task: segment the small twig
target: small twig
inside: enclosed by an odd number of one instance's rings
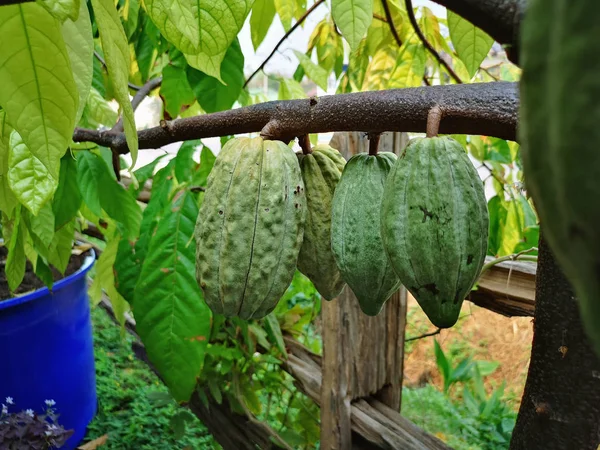
[[[105,61],[100,54],[96,51],[94,51],[94,55],[102,65],[106,68],[106,63]],[[141,89],[143,87],[128,82],[128,84],[129,88],[137,91]]]
[[[308,134],[304,134],[306,135],[299,136],[298,139],[299,146],[300,146],[304,155],[307,155],[312,153],[312,148],[309,136]]]
[[[441,121],[443,114],[443,112],[439,105],[436,105],[430,109],[428,115],[426,129],[426,136],[429,138],[437,136],[439,131]]]
[[[369,133],[367,134],[369,141],[369,155],[372,156],[377,156],[381,133]]]
[[[384,17],[376,13],[374,13],[373,16],[373,18],[382,22],[387,23],[387,19]]]
[[[415,17],[412,2],[412,0],[405,0],[406,7],[410,22],[414,30],[423,44],[427,49],[434,57],[447,71],[450,75],[458,84],[462,84],[463,82],[449,65],[439,54],[429,42],[424,35],[419,26]]]
[[[537,262],[537,256],[533,255],[526,255],[529,253],[538,251],[538,247],[531,247],[531,248],[523,250],[517,253],[500,257],[493,260],[485,264],[482,268],[479,277],[480,277],[488,270],[494,266],[500,263],[508,261],[517,261],[515,260],[530,261]]]
[[[479,69],[486,73],[489,76],[496,81],[500,81],[501,79],[501,78],[494,75],[486,68],[482,67],[479,68]]]
[[[281,433],[286,424],[287,419],[291,405],[298,391],[294,391],[294,392],[290,394],[290,398],[287,404],[286,408],[281,425],[278,431]]]
[[[437,335],[440,334],[441,330],[441,328],[438,328],[436,331],[427,333],[417,336],[405,339],[405,343],[408,342],[421,339],[424,338]]]
[[[278,49],[287,38],[297,29],[316,8],[320,5],[326,1],[324,0],[319,0],[310,7],[284,35],[279,41],[269,55],[261,64],[248,78],[242,87],[245,88],[256,75],[262,70],[263,70],[268,61],[274,56]]]

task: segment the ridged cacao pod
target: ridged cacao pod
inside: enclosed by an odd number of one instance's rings
[[[333,198],[331,237],[332,248],[336,262],[343,278],[355,294],[364,313],[371,316],[377,315],[393,292],[399,288],[400,282],[393,270],[384,251],[380,230],[380,216],[384,185],[386,179],[397,157],[394,153],[383,152],[375,156],[360,154],[353,156],[346,165]]]
[[[487,253],[489,220],[482,180],[459,142],[447,137],[413,139],[398,159],[387,180],[382,204],[381,227],[384,245],[390,261],[402,284],[410,291],[433,324],[440,328],[448,328],[456,323],[464,299],[478,278]]]
[[[338,296],[345,284],[337,267],[331,248],[331,212],[333,195],[346,162],[338,151],[327,145],[318,145],[313,148],[312,153],[306,155],[302,154],[298,155],[303,179],[306,191],[307,210],[303,241],[298,260],[298,269],[311,280],[318,292],[328,301]]]
[[[292,150],[282,142],[264,140],[259,137],[231,139],[221,150],[207,181],[207,187],[196,225],[195,236],[197,245],[196,262],[196,275],[206,302],[213,312],[227,316],[238,316],[244,319],[263,317],[272,311],[288,287],[295,273],[297,258],[302,241],[304,217],[306,208],[304,188],[297,159]]]
[[[600,61],[597,51],[599,34],[600,8],[597,1],[587,0],[572,2],[565,0],[531,0],[522,28],[522,41],[521,118],[519,130],[526,188],[533,199],[539,216],[542,232],[565,275],[572,285],[576,295],[584,328],[600,357],[600,172]]]

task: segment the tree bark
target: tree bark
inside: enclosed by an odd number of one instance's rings
[[[510,450],[597,450],[600,440],[600,360],[595,354],[583,330],[578,307],[572,288],[562,272],[545,241],[540,238],[535,307],[533,344],[529,371],[518,417],[510,445]]]

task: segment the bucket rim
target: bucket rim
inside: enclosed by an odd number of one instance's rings
[[[90,248],[80,268],[75,272],[59,280],[54,283],[51,291],[45,286],[34,291],[8,299],[0,300],[0,311],[37,300],[44,297],[51,296],[61,289],[73,284],[85,276],[94,264],[96,258],[96,254],[93,248]]]

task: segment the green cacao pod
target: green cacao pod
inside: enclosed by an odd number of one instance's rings
[[[381,205],[385,181],[397,157],[394,153],[383,152],[375,156],[360,154],[353,156],[346,165],[333,198],[331,235],[331,243],[334,256],[343,278],[355,294],[364,313],[373,316],[378,314],[392,293],[399,288],[400,282],[393,270],[384,251],[380,230],[380,219]]]
[[[298,260],[298,269],[312,281],[316,289],[326,300],[330,300],[338,296],[345,284],[336,264],[331,248],[331,211],[333,195],[346,162],[338,151],[327,145],[318,145],[313,148],[312,153],[306,155],[302,154],[298,155],[303,179],[306,191],[307,210],[303,241]]]
[[[414,138],[398,159],[387,180],[382,204],[381,225],[383,242],[390,261],[402,284],[410,291],[433,324],[440,328],[448,328],[456,323],[464,299],[478,278],[487,252],[489,220],[483,185],[476,170],[461,145],[450,137]]]
[[[207,187],[196,225],[195,234],[197,248],[196,257],[196,277],[204,293],[205,300],[213,312],[227,316],[238,316],[244,319],[263,317],[272,311],[288,287],[295,273],[297,259],[302,241],[304,217],[306,208],[304,188],[297,159],[292,150],[282,142],[265,140],[258,138],[239,138],[228,141],[219,154],[207,181]]]
[[[600,61],[597,50],[599,35],[600,9],[597,1],[587,0],[572,2],[565,0],[531,0],[522,27],[521,59],[523,71],[521,82],[521,118],[519,129],[526,188],[533,199],[539,216],[542,233],[563,272],[574,288],[585,331],[600,357],[600,163]]]

